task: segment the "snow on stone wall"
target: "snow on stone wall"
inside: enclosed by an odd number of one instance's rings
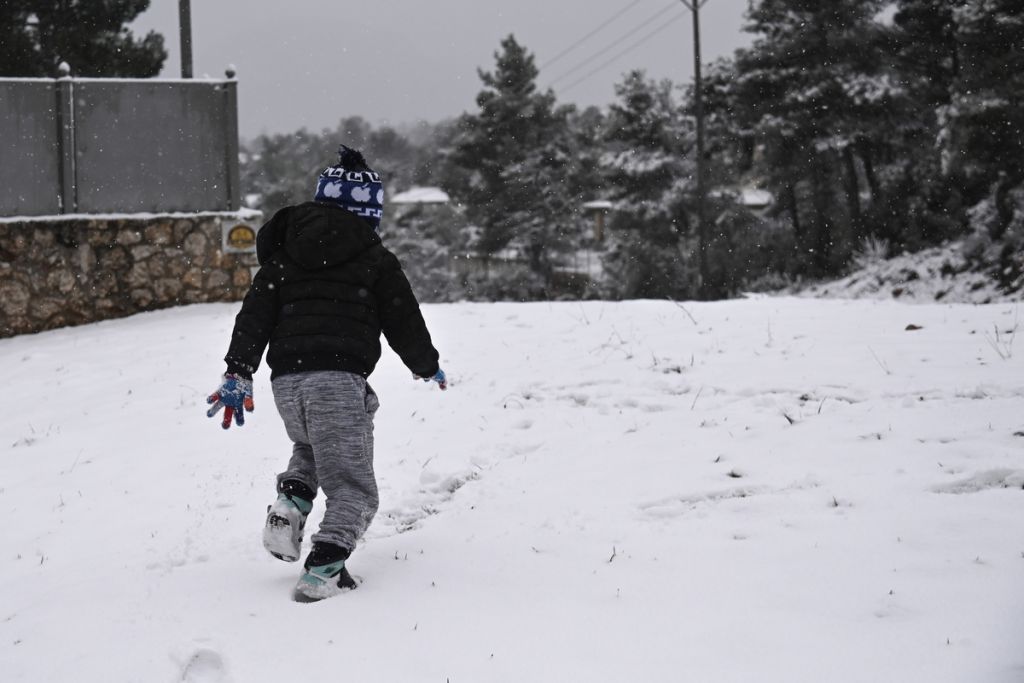
[[[225,249],[225,229],[253,217],[229,213],[91,217],[79,216],[64,220],[0,221],[0,338],[130,315],[135,313],[191,303],[239,300],[246,294],[256,262],[255,252]]]

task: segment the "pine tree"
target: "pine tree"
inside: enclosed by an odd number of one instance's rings
[[[893,36],[899,69],[904,79],[907,88],[924,108],[934,108],[949,104],[953,85],[959,75],[961,59],[954,18],[954,10],[964,5],[967,0],[897,0],[893,21],[895,29]]]
[[[261,135],[246,148],[240,168],[242,186],[247,194],[253,194],[259,197],[258,206],[268,217],[285,206],[312,200],[318,175],[327,166],[335,162],[336,143],[304,129],[288,134]]]
[[[1009,198],[1011,190],[1024,184],[1024,5],[1015,0],[978,0],[956,9],[957,37],[962,49],[962,65],[954,88],[951,116],[955,139],[963,150],[964,175],[968,184],[980,189],[993,188],[998,219],[993,227],[993,237],[998,238],[1009,226],[1015,212]]]
[[[15,76],[41,75],[40,71],[34,67],[36,45],[28,29],[30,13],[27,0],[7,0],[0,4],[0,75]],[[44,75],[53,75],[52,67]]]
[[[466,182],[450,189],[467,207],[467,217],[482,230],[477,248],[491,256],[512,243],[526,251],[530,269],[541,287],[551,274],[553,252],[559,249],[559,236],[570,231],[572,207],[565,182],[571,144],[568,138],[567,117],[570,109],[556,106],[553,92],[537,92],[536,80],[538,72],[533,56],[510,35],[502,41],[500,51],[495,53],[496,62],[494,72],[478,71],[484,88],[477,96],[478,113],[462,116],[452,155],[454,163],[465,173]]]
[[[617,101],[610,106],[604,142],[603,169],[616,207],[611,224],[614,246],[604,260],[613,291],[622,297],[693,297],[696,292],[697,267],[684,256],[682,240],[689,229],[685,202],[692,192],[694,180],[693,136],[672,93],[672,84],[668,81],[657,82],[647,79],[643,71],[632,71],[616,87]]]
[[[963,178],[965,199],[972,205],[968,212],[973,233],[966,243],[966,254],[976,267],[987,269],[1007,292],[1020,291],[1024,286],[1024,6],[1014,0],[974,0],[956,8],[953,14],[961,66],[953,86],[946,133],[943,140],[947,161],[957,160]]]
[[[153,77],[159,73],[167,56],[162,36],[152,31],[138,40],[126,26],[150,6],[150,0],[7,0],[0,7],[0,76],[54,76],[59,63],[67,61],[75,75],[90,77]]]
[[[749,9],[747,30],[759,35],[749,49],[739,51],[737,59],[737,111],[764,146],[768,179],[789,214],[799,248],[807,254],[811,273],[826,274],[837,271],[848,257],[853,245],[876,230],[862,202],[862,176],[867,176],[872,203],[882,199],[879,185],[873,184],[872,167],[894,100],[902,97],[902,88],[891,76],[880,57],[881,31],[873,19],[883,4],[878,0],[838,0],[826,4],[810,0],[763,0]]]
[[[753,213],[740,202],[742,189],[765,189],[765,169],[757,163],[759,151],[757,136],[737,114],[736,64],[730,59],[719,59],[707,66],[702,80],[705,121],[705,173],[707,185],[713,190],[706,200],[706,214],[709,223],[705,237],[707,270],[701,293],[710,299],[734,295],[752,281],[761,279],[780,270],[775,252],[793,253],[788,240],[785,249],[776,244],[770,249],[764,245],[764,235],[780,233],[778,220],[769,228],[763,217]],[[695,115],[693,84],[686,87],[687,114]]]
[[[586,220],[581,213],[583,203],[597,199],[603,199],[604,179],[601,164],[602,149],[599,143],[604,138],[608,119],[598,107],[591,106],[581,111],[571,110],[568,120],[568,167],[566,171],[566,181],[567,195],[571,203],[571,213],[580,221]],[[577,237],[575,246],[580,246],[582,231]]]
[[[962,162],[949,125],[953,90],[961,71],[961,46],[956,34],[955,10],[968,0],[897,0],[892,27],[888,34],[887,54],[891,56],[894,70],[907,95],[902,109],[893,112],[893,121],[884,137],[889,153],[886,158],[877,158],[869,180],[886,177],[893,188],[888,194],[894,210],[893,222],[901,227],[903,233],[895,240],[912,247],[917,242],[928,244],[962,234],[966,221],[964,213],[964,184],[961,170]]]

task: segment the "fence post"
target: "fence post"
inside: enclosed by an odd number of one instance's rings
[[[239,162],[239,144],[236,70],[230,65],[225,72],[227,80],[224,85],[225,125],[225,160],[227,175],[227,210],[236,211],[241,208]]]
[[[77,212],[77,193],[75,147],[74,98],[74,83],[70,74],[71,70],[67,62],[62,62],[59,67],[60,76],[55,82],[57,112],[58,138],[59,142],[58,157],[60,172],[59,202],[61,214]]]

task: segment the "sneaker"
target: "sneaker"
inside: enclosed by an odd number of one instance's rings
[[[297,602],[314,602],[337,595],[344,591],[356,588],[358,584],[346,569],[345,562],[351,551],[336,545],[318,542],[313,547],[305,562],[305,568],[294,590],[293,599]]]
[[[280,492],[276,501],[268,507],[266,520],[263,532],[263,545],[268,552],[278,559],[289,562],[297,561],[300,555],[306,519],[312,509],[312,492],[303,484],[291,481],[285,481],[279,486]]]

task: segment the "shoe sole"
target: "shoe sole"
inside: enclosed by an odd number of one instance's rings
[[[303,537],[300,532],[297,544],[293,538],[292,526],[287,518],[271,513],[267,518],[263,533],[263,546],[273,557],[286,562],[295,562],[299,560],[301,548],[301,544]]]

